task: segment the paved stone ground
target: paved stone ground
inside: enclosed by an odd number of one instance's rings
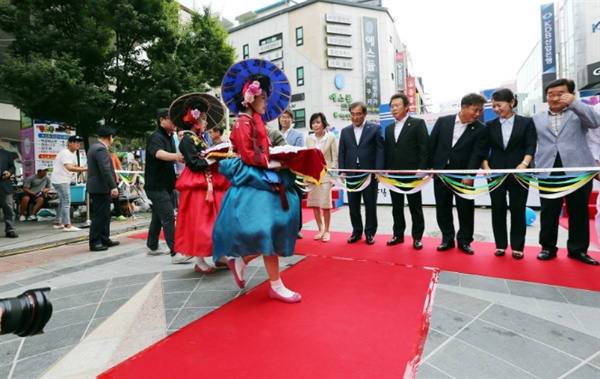
[[[125,238],[129,233],[138,232],[147,226],[148,220],[142,217],[135,220],[113,223],[111,227],[121,245],[99,253],[90,253],[87,248],[86,230],[74,234],[58,233],[43,223],[16,223],[21,238],[14,240],[0,239],[0,297],[14,296],[30,288],[50,286],[54,313],[43,335],[26,338],[0,335],[0,378],[68,377],[79,371],[68,362],[77,362],[85,367],[85,355],[78,347],[108,325],[114,325],[117,317],[123,325],[123,310],[132,304],[152,281],[160,280],[159,300],[149,297],[139,300],[139,310],[151,304],[160,307],[162,318],[143,319],[141,311],[132,316],[147,329],[155,328],[158,336],[172,333],[258,285],[267,279],[261,260],[256,260],[246,269],[247,287],[240,292],[226,269],[211,275],[202,275],[193,271],[193,265],[172,265],[168,256],[147,257],[143,240]],[[554,378],[600,378],[600,293],[573,289],[448,272],[441,272],[434,298],[430,327],[418,374],[418,378],[513,377]],[[491,223],[488,209],[476,209],[476,240],[492,241]],[[151,344],[152,340],[138,341],[138,345],[125,343],[131,330],[123,330],[119,344],[112,354],[123,359]],[[332,214],[332,230],[350,233],[349,210],[345,207]],[[380,233],[391,233],[391,207],[382,205],[379,210]],[[434,209],[426,207],[426,236],[438,237]],[[528,229],[527,245],[537,246],[538,221]],[[115,363],[98,368],[88,359],[89,372],[78,377],[92,377]],[[303,257],[281,259],[282,270],[294,264]],[[562,247],[566,242],[566,232],[561,230],[559,237]],[[307,230],[317,229],[313,221],[304,225]],[[385,244],[383,237],[378,237],[375,246]],[[95,356],[109,349],[104,346]],[[599,269],[583,265],[582,269],[595,269]],[[12,254],[17,251],[31,251],[26,253]]]

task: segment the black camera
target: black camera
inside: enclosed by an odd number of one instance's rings
[[[17,297],[0,299],[0,334],[8,334],[13,333],[21,337],[32,336],[43,332],[44,327],[51,317],[53,308],[48,296],[51,288],[41,288],[26,291]]]

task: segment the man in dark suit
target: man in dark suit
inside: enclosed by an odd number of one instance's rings
[[[17,238],[18,236],[14,228],[14,200],[13,196],[14,190],[10,177],[15,174],[15,169],[14,160],[12,154],[4,149],[0,148],[0,208],[2,208],[4,217],[6,238]]]
[[[482,115],[484,104],[488,101],[485,97],[474,92],[463,97],[461,101],[461,110],[459,114],[441,117],[436,121],[429,139],[430,145],[430,167],[437,170],[479,169],[487,153],[488,147],[486,126],[477,119]],[[473,242],[474,224],[474,201],[463,198],[457,195],[444,184],[440,178],[436,177],[434,181],[434,192],[436,203],[436,218],[442,234],[442,243],[437,247],[437,251],[445,251],[455,247],[454,238],[458,241],[458,246],[465,254],[475,254],[469,243]],[[453,199],[455,200],[459,219],[459,231],[455,234],[452,211]],[[473,179],[465,178],[461,180],[462,184],[472,186]]]
[[[385,170],[413,170],[426,169],[428,162],[428,132],[424,120],[408,116],[409,102],[408,97],[402,93],[393,94],[390,100],[390,110],[396,120],[385,127]],[[422,238],[425,226],[422,205],[421,191],[406,195],[412,220],[412,227],[413,247],[418,250],[422,249]],[[404,194],[391,191],[392,207],[392,213],[394,222],[393,229],[393,238],[387,242],[388,247],[404,242],[404,235],[406,224],[404,213]]]
[[[379,125],[364,121],[367,115],[367,109],[364,102],[355,102],[349,106],[352,124],[342,129],[340,135],[338,162],[340,169],[355,169],[382,170],[384,166],[384,147],[382,129]],[[374,237],[377,230],[377,216],[376,212],[378,183],[372,176],[371,183],[361,192],[348,192],[348,202],[353,232],[347,243],[354,243],[362,238],[363,228],[361,210],[361,196],[364,201],[366,217],[364,230],[367,244],[374,245]],[[347,175],[355,175],[358,173],[352,172]]]
[[[119,195],[116,180],[116,175],[108,147],[114,143],[115,130],[103,124],[98,131],[98,141],[91,146],[87,154],[88,164],[87,191],[90,195],[93,206],[93,211],[90,229],[89,242],[90,251],[102,251],[106,250],[110,247],[118,245],[119,241],[112,241],[110,238],[110,206],[112,202],[111,198],[115,198]]]
[[[600,128],[600,114],[596,113],[593,107],[583,103],[575,98],[575,83],[569,79],[558,79],[548,84],[545,89],[549,110],[536,113],[533,118],[537,133],[538,148],[535,157],[536,168],[581,167],[589,167],[596,166],[596,162],[587,142],[588,129]],[[549,260],[557,257],[558,222],[564,198],[569,218],[569,234],[567,242],[568,257],[592,265],[600,264],[587,254],[590,241],[588,204],[593,185],[590,181],[572,193],[555,199],[540,198],[541,206],[540,229],[539,242],[543,251],[536,257],[540,260]],[[550,176],[562,176],[565,172],[553,172]],[[554,180],[559,182],[565,179],[558,178]],[[558,183],[554,186],[562,186]]]

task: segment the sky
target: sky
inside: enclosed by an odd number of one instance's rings
[[[432,103],[459,100],[467,93],[500,87],[503,82],[516,79],[516,74],[541,37],[540,6],[553,0],[383,0],[383,4],[395,20],[397,30],[401,40],[407,47],[412,59],[412,75],[422,77],[426,92],[431,95]],[[277,2],[277,0],[179,0],[185,6],[198,8],[209,4],[213,10],[221,13],[230,20],[250,10],[256,10]]]

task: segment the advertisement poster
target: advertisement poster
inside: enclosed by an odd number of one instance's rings
[[[363,17],[363,38],[365,70],[365,99],[368,114],[378,114],[380,103],[380,74],[378,38],[377,18]]]
[[[75,127],[62,123],[34,120],[33,127],[33,147],[35,163],[34,172],[39,169],[48,168],[51,172],[54,160],[59,151],[68,147],[68,138],[72,136],[76,135]],[[78,154],[80,160],[79,165],[84,167],[87,162],[85,150],[81,149]]]

